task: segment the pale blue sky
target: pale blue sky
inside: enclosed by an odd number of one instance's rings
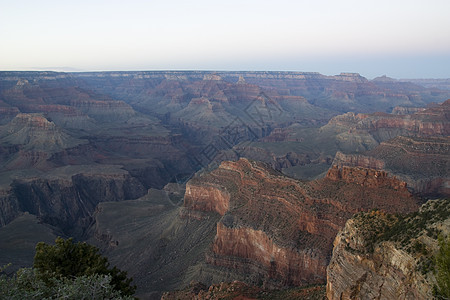
[[[437,78],[450,77],[450,0],[346,0],[336,1],[328,0],[226,1],[201,0],[187,1],[175,0],[157,1],[129,0],[125,1],[85,0],[71,1],[57,0],[0,0],[0,70],[28,70],[67,67],[83,70],[162,70],[176,69],[213,70],[273,70],[316,71],[329,75],[345,72],[358,72],[370,78],[384,74],[398,78],[432,77]]]

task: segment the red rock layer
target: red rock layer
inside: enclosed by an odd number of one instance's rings
[[[220,189],[220,187],[208,186],[200,186],[188,183],[187,183],[186,187],[186,191],[184,199],[184,203],[185,207],[195,210],[206,211],[214,211],[220,214],[220,215],[224,215],[229,208],[230,194],[227,192]]]
[[[344,166],[340,168],[334,164],[328,172],[326,176],[329,179],[337,181],[341,180],[350,183],[354,183],[363,186],[373,188],[385,187],[390,188],[409,194],[408,190],[406,188],[407,184],[404,182],[394,177],[390,177],[387,172],[381,170],[377,170],[358,167],[352,167]]]
[[[246,260],[256,262],[262,266],[264,270],[267,270],[269,277],[277,279],[286,285],[301,285],[306,282],[310,283],[321,282],[320,277],[326,270],[326,264],[319,256],[315,257],[311,255],[308,250],[300,250],[283,247],[278,246],[264,231],[250,228],[231,228],[227,227],[221,223],[217,223],[217,234],[213,246],[213,252],[219,256],[210,262],[231,267],[233,267],[228,261],[220,258],[220,256],[229,256],[242,258]]]
[[[378,169],[378,170],[383,169],[385,165],[384,161],[374,158],[374,157],[355,154],[345,154],[339,151],[338,151],[335,156],[333,164],[339,167],[345,166],[354,167],[361,167],[365,168]]]
[[[327,178],[311,182],[303,182],[286,177],[261,163],[241,159],[236,162],[223,162],[216,170],[191,179],[186,188],[185,207],[192,210],[216,212],[223,216],[217,226],[217,233],[207,260],[210,264],[228,267],[259,276],[265,284],[278,286],[299,285],[324,281],[325,277],[325,268],[331,253],[333,240],[337,232],[355,212],[377,208],[390,212],[410,212],[418,207],[416,199],[412,197],[406,189],[406,184],[389,176],[384,172],[360,168],[332,169]]]
[[[362,130],[369,130],[373,135],[378,131],[385,130],[389,131],[396,130],[401,130],[403,134],[408,134],[424,136],[446,136],[450,135],[450,100],[447,101],[438,106],[420,110],[413,114],[407,115],[390,114],[384,113],[362,114],[356,114],[352,112],[337,116],[330,120],[328,126],[348,127],[350,132],[356,132]]]
[[[383,142],[378,146],[362,155],[356,154],[344,154],[337,151],[333,164],[341,168],[345,166],[352,167],[371,168],[379,170],[383,170],[395,176],[400,180],[408,183],[408,188],[419,194],[434,197],[447,197],[450,193],[449,175],[447,170],[450,163],[450,158],[448,154],[450,150],[450,137],[406,137],[400,136],[388,141]],[[342,174],[338,174],[336,170],[329,170],[336,173],[329,176],[342,176]]]

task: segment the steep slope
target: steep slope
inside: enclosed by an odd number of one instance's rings
[[[323,180],[305,183],[288,178],[262,164],[244,159],[234,162],[224,162],[215,171],[195,177],[188,182],[184,199],[185,207],[191,210],[214,211],[221,215],[211,252],[207,257],[208,262],[214,265],[237,269],[241,272],[258,274],[265,285],[298,285],[323,281],[332,241],[339,228],[343,226],[346,219],[356,212],[376,207],[387,211],[406,212],[413,210],[417,207],[416,201],[405,188],[405,184],[380,172],[364,169],[353,169],[349,176],[336,177],[332,171]]]
[[[445,155],[448,132],[448,102],[406,115],[367,114],[375,110],[391,111],[392,105],[419,106],[449,98],[448,91],[431,90],[419,86],[383,80],[369,81],[356,73],[327,76],[316,73],[279,72],[102,72],[96,73],[0,72],[0,225],[6,226],[27,211],[45,226],[54,224],[56,230],[82,238],[90,237],[101,245],[114,263],[121,264],[135,276],[143,294],[185,286],[195,278],[208,284],[236,280],[273,287],[323,281],[334,235],[352,214],[375,206],[388,211],[407,212],[416,208],[416,199],[408,193],[402,180],[416,188],[414,181],[399,176],[395,179],[383,172],[362,167],[378,168],[379,161],[386,166],[395,156],[412,161],[390,169],[419,172],[431,157],[433,164],[427,176],[438,181],[447,166]],[[265,161],[289,174],[299,173],[312,177],[327,171],[336,152],[361,153],[379,146],[395,148],[394,152],[382,150],[368,165],[359,165],[364,159],[356,159],[358,168],[334,167],[323,180],[303,182],[287,178],[262,164],[247,160],[224,163],[214,171],[203,172],[189,182],[184,207],[179,209],[180,197],[165,188],[162,200],[152,193],[138,200],[122,201],[140,197],[150,188],[163,188],[169,182],[182,184],[196,171],[214,162],[214,155],[219,154],[218,161],[248,157]],[[445,182],[431,181],[421,185],[445,187]],[[358,112],[338,116],[325,126],[331,117],[349,110]],[[400,134],[412,140],[388,140]],[[420,156],[431,147],[435,152]],[[405,149],[405,156],[396,156]]]
[[[448,92],[435,89],[428,89],[416,84],[401,82],[394,80],[388,83],[378,80],[370,81],[356,73],[344,73],[334,76],[325,76],[318,73],[294,72],[242,72],[246,82],[259,85],[264,88],[274,88],[286,94],[303,96],[312,104],[341,112],[355,111],[356,112],[374,112],[379,111],[390,112],[394,106],[424,106],[428,103],[433,102],[440,102],[444,99],[448,99]],[[238,78],[236,73],[232,78]]]
[[[450,159],[449,155],[450,147],[450,99],[443,103],[417,112],[410,115],[399,116],[378,114],[370,116],[362,115],[352,115],[352,118],[334,118],[327,126],[333,122],[347,129],[350,134],[361,132],[370,133],[374,140],[381,143],[360,154],[354,154],[347,151],[337,152],[333,164],[341,166],[345,165],[375,168],[385,170],[391,174],[395,175],[405,182],[417,193],[430,196],[450,196],[448,171],[450,167]],[[361,119],[355,123],[354,119]]]
[[[430,90],[421,86],[399,82],[385,83],[381,81],[369,81],[358,74],[346,73],[335,76],[325,76],[318,73],[284,72],[229,72],[170,71],[166,72],[133,72],[83,73],[71,74],[82,87],[125,101],[141,112],[156,115],[173,126],[180,127],[190,138],[207,145],[215,135],[223,136],[228,134],[220,128],[239,123],[240,127],[247,128],[246,141],[266,136],[273,129],[295,123],[310,127],[324,125],[334,114],[351,111],[360,112],[391,111],[394,106],[424,106],[432,101],[439,102],[450,97],[449,91]],[[204,105],[208,101],[210,105]]]
[[[272,291],[264,290],[258,287],[248,285],[242,282],[236,281],[229,283],[223,283],[212,285],[208,287],[198,282],[193,282],[186,288],[180,291],[170,292],[164,293],[160,300],[186,300],[195,299],[199,300],[228,299],[273,299],[296,300],[302,299],[307,300],[323,300],[325,296],[325,290],[324,286],[314,286],[303,288],[295,288]]]
[[[97,208],[95,215],[95,222],[91,230],[91,238],[89,242],[102,248],[111,263],[127,271],[129,276],[134,277],[134,283],[138,285],[137,297],[144,299],[158,299],[163,291],[178,289],[188,285],[192,280],[211,281],[218,282],[224,280],[230,281],[234,278],[243,280],[244,278],[238,274],[228,274],[219,270],[215,270],[205,264],[205,251],[212,242],[215,232],[215,225],[219,217],[213,214],[206,214],[199,218],[191,218],[184,215],[184,210],[176,205],[180,200],[171,196],[169,192],[151,189],[148,194],[137,200],[101,203]]]
[[[325,282],[326,267],[331,256],[332,243],[337,232],[355,212],[371,210],[374,206],[387,211],[405,213],[417,209],[417,199],[411,196],[399,181],[377,171],[360,168],[352,170],[356,179],[351,180],[347,177],[336,178],[331,174],[326,178],[311,182],[302,182],[285,176],[262,163],[242,159],[236,162],[223,162],[216,170],[199,173],[187,183],[183,207],[177,206],[183,194],[173,189],[176,185],[168,186],[162,191],[150,190],[148,195],[136,200],[101,204],[97,208],[90,241],[103,249],[111,261],[134,277],[138,287],[138,295],[145,298],[162,292],[186,287],[194,280],[208,285],[237,280],[268,289]]]
[[[47,161],[53,154],[69,148],[82,147],[88,141],[71,136],[67,132],[50,121],[40,114],[29,114],[19,113],[7,124],[0,127],[0,144],[2,149],[0,159],[0,165],[3,170],[24,169],[32,167],[43,169],[49,169],[53,165]]]
[[[370,114],[359,114],[349,113],[335,117],[322,129],[325,130],[329,127],[340,128],[345,129],[347,135],[357,135],[360,133],[370,134],[378,143],[385,140],[401,135],[412,136],[448,136],[450,133],[450,99],[440,105],[416,112],[416,113],[408,115],[397,115],[381,113]],[[341,139],[345,140],[344,135]]]
[[[36,216],[25,213],[16,218],[16,219],[7,225],[0,228],[0,240],[2,241],[0,244],[0,265],[4,266],[11,264],[5,271],[7,273],[12,273],[22,267],[28,267],[32,262],[34,257],[36,244],[42,241],[49,244],[53,243],[57,236],[62,234],[53,228],[45,224],[42,224]]]
[[[334,165],[343,166],[353,166],[368,167],[386,171],[396,176],[407,183],[414,192],[429,196],[440,196],[448,197],[450,194],[450,180],[448,171],[450,168],[450,137],[402,137],[400,136],[385,142],[382,142],[379,146],[369,151],[362,154],[345,154],[338,152],[333,163]]]
[[[60,128],[40,114],[25,114],[19,113],[9,124],[0,127],[0,143],[12,145],[22,145],[24,150],[42,151],[49,152],[55,152],[66,148],[70,148],[83,143],[87,141],[77,140],[66,133]]]
[[[179,144],[186,142],[179,134],[172,134],[170,129],[165,128],[158,119],[137,113],[126,103],[87,89],[80,88],[78,80],[69,74],[48,72],[0,72],[0,102],[1,110],[0,143],[0,162],[1,170],[28,170],[31,174],[33,169],[46,170],[67,165],[108,164],[121,164],[141,181],[146,187],[162,187],[175,176],[181,173],[190,173],[196,170]]]
[[[336,299],[433,299],[433,287],[436,283],[434,262],[433,257],[439,249],[437,235],[448,236],[450,232],[450,200],[429,200],[419,211],[404,218],[385,214],[378,211],[358,214],[347,222],[344,229],[339,232],[334,243],[333,255],[327,270],[327,296],[329,300]]]
[[[117,166],[99,165],[92,165],[84,166],[80,165],[57,168],[49,172],[42,173],[37,176],[25,176],[14,179],[11,185],[11,192],[17,200],[19,211],[28,212],[36,216],[43,222],[54,226],[74,236],[80,236],[90,223],[90,219],[98,203],[108,201],[121,201],[129,199],[135,199],[145,194],[145,189],[135,178],[131,177],[127,171],[121,169]]]

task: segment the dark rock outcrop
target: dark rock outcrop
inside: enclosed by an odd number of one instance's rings
[[[92,221],[92,216],[98,203],[108,201],[121,201],[129,199],[135,199],[145,194],[146,191],[140,183],[123,170],[98,166],[98,170],[89,170],[90,167],[84,166],[85,170],[72,170],[68,167],[57,170],[41,178],[19,179],[13,180],[10,196],[16,199],[18,211],[25,212],[35,215],[44,222],[61,229],[70,235],[80,236]]]

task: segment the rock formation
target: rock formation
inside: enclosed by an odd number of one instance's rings
[[[17,212],[27,212],[36,216],[45,223],[55,226],[72,235],[79,236],[87,227],[98,203],[108,201],[121,201],[129,199],[135,199],[145,194],[145,188],[125,171],[113,166],[102,166],[92,168],[88,166],[64,167],[56,169],[51,172],[35,177],[17,179],[12,182],[9,197],[16,200]],[[10,217],[6,213],[4,218]]]
[[[417,202],[405,188],[406,184],[379,171],[360,168],[331,169],[326,178],[308,183],[302,182],[288,178],[261,163],[241,159],[236,162],[223,162],[216,170],[195,177],[188,182],[185,197],[185,207],[191,210],[214,211],[223,217],[217,225],[217,230],[211,251],[206,257],[209,264],[257,274],[266,286],[300,285],[323,282],[333,239],[338,230],[344,225],[346,219],[356,212],[376,207],[391,212],[406,212],[414,210],[417,206]]]
[[[447,101],[438,106],[418,111],[416,113],[408,115],[398,115],[382,113],[368,114],[363,114],[347,113],[333,118],[326,126],[346,128],[349,132],[356,134],[359,132],[368,132],[379,142],[392,138],[398,135],[417,136],[448,136],[450,133],[450,100]]]
[[[70,148],[80,144],[85,143],[85,141],[78,140],[72,137],[60,128],[40,114],[26,114],[20,113],[10,122],[6,125],[0,127],[0,136],[2,144],[18,145],[22,145],[24,150],[50,152],[54,152],[66,148]]]
[[[337,153],[333,164],[337,166],[346,166],[355,167],[372,168],[389,172],[408,184],[408,187],[416,193],[432,196],[446,196],[450,195],[449,185],[450,179],[447,171],[450,165],[450,159],[448,155],[450,148],[450,141],[449,137],[404,137],[400,136],[393,139],[383,142],[375,148],[363,154],[344,154],[340,152]]]
[[[394,177],[389,177],[385,171],[356,167],[352,167],[344,166],[340,168],[335,165],[327,172],[327,178],[333,180],[340,180],[344,181],[348,183],[353,183],[358,184],[362,186],[373,188],[378,188],[382,187],[389,188],[409,194],[408,190],[406,188],[407,184],[404,182]]]
[[[384,78],[371,81],[355,73],[326,76],[316,73],[284,72],[242,72],[162,71],[158,72],[104,72],[82,73],[26,72],[0,72],[0,226],[6,226],[29,211],[34,222],[41,222],[46,231],[67,234],[99,243],[115,264],[123,264],[144,291],[160,291],[185,286],[195,278],[209,284],[237,280],[270,288],[324,281],[326,265],[330,258],[332,242],[336,233],[354,213],[375,208],[402,213],[417,209],[417,199],[409,194],[405,184],[416,192],[443,195],[447,192],[448,146],[448,103],[430,105],[425,109],[409,109],[450,98],[450,92]],[[187,183],[183,207],[178,207],[182,197],[161,189],[170,183],[184,189],[186,180],[201,169],[211,170],[216,163],[221,163],[217,169],[199,173]],[[315,178],[322,173],[325,178],[308,182],[288,178],[264,164],[240,157],[264,161],[276,169],[303,178]],[[409,107],[395,109],[403,115],[387,114],[394,106]],[[327,172],[337,151],[336,166]]]
[[[439,247],[437,239],[438,235],[447,236],[450,232],[450,204],[448,200],[430,200],[416,213],[404,218],[400,218],[377,211],[359,214],[347,221],[346,225],[338,234],[334,243],[333,255],[327,270],[327,296],[328,300],[339,299],[433,299],[433,288],[435,284],[435,267],[433,258]]]

